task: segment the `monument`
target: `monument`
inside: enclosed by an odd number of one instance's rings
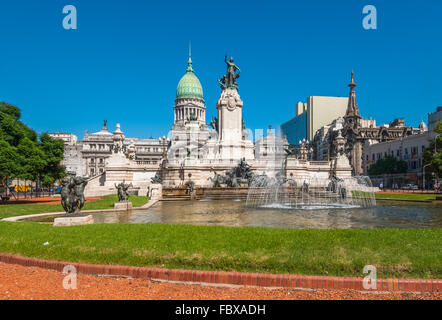
[[[72,226],[77,225],[92,224],[94,221],[92,216],[81,212],[81,210],[85,204],[84,189],[88,182],[87,178],[77,177],[70,175],[62,180],[61,185],[61,202],[62,206],[66,213],[66,214],[54,220],[54,226]]]
[[[204,104],[203,90],[201,84],[195,74],[190,56],[186,73],[179,82],[175,102],[175,120],[172,127],[171,144],[168,150],[167,161],[162,169],[162,186],[168,188],[188,188],[189,183],[185,178],[190,173],[195,187],[211,187],[214,172],[224,172],[237,166],[243,158],[247,163],[251,163],[255,160],[253,142],[249,140],[244,127],[242,112],[243,103],[238,93],[238,80],[241,71],[232,58],[228,60],[226,55],[224,61],[227,67],[226,74],[218,81],[222,90],[216,106],[217,114],[207,126],[205,119],[206,108]],[[219,180],[215,185],[220,185]]]
[[[233,56],[228,60],[226,55],[224,60],[227,66],[227,73],[218,81],[222,90],[216,106],[217,110],[217,118],[212,120],[211,126],[216,128],[217,135],[217,139],[212,139],[208,141],[208,151],[209,149],[208,159],[217,159],[221,161],[230,161],[236,163],[242,159],[248,161],[252,161],[255,159],[253,150],[254,146],[252,141],[248,140],[246,135],[244,135],[244,124],[242,112],[243,102],[238,93],[239,88],[237,80],[240,76],[241,71],[234,61]]]
[[[132,143],[124,144],[124,136],[119,125],[113,134],[111,149],[111,156],[107,159],[103,177],[90,181],[88,189],[101,195],[114,193],[116,185],[123,181],[133,182],[133,191],[138,191],[139,195],[148,195],[153,199],[161,198],[163,194],[172,195],[182,193],[186,195],[198,194],[200,188],[248,188],[253,181],[254,186],[269,185],[269,180],[275,179],[282,184],[287,183],[292,186],[304,186],[304,182],[318,179],[324,182],[331,177],[331,171],[336,178],[343,179],[351,176],[351,168],[347,157],[339,156],[327,161],[312,161],[313,148],[303,143],[297,155],[283,156],[288,146],[287,139],[275,135],[269,126],[267,137],[262,136],[255,144],[249,138],[249,131],[245,127],[243,113],[244,104],[238,92],[241,70],[232,57],[225,56],[226,73],[217,81],[222,91],[216,104],[216,115],[212,116],[210,122],[206,124],[206,108],[202,86],[195,73],[190,53],[185,73],[178,83],[175,100],[172,130],[167,138],[160,139],[158,146],[150,151],[162,150],[162,160],[153,164],[148,159],[143,161],[136,158],[136,153],[141,147]],[[121,209],[128,210],[127,201]]]
[[[133,208],[132,204],[129,200],[130,195],[129,192],[129,188],[133,187],[132,183],[130,184],[126,184],[124,179],[121,183],[117,185],[115,183],[115,187],[118,191],[118,197],[119,201],[118,202],[114,204],[114,209],[117,210],[130,210]]]
[[[161,199],[162,195],[162,180],[161,176],[159,172],[157,172],[155,176],[152,178],[151,179],[151,183],[148,189],[148,195],[150,198],[150,200],[157,200]]]

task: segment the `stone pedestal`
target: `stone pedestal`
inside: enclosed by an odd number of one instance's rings
[[[131,210],[133,207],[132,203],[128,201],[124,201],[122,202],[118,202],[114,204],[114,210],[125,211]]]
[[[151,184],[149,187],[149,189],[148,194],[151,200],[157,200],[162,198],[162,185],[160,184]]]
[[[61,217],[54,219],[53,227],[54,226],[73,226],[82,225],[93,224],[94,222],[92,215],[88,215],[84,216],[80,216],[66,217]]]
[[[345,155],[338,155],[338,156],[335,161],[335,168],[336,177],[342,179],[351,178],[352,174],[352,168],[349,161],[348,157]]]

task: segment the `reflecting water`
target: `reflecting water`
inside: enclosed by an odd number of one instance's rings
[[[135,210],[131,212],[110,212],[93,214],[95,223],[152,223],[175,224],[232,226],[245,226],[287,228],[317,228],[321,229],[332,228],[437,228],[442,227],[442,210],[440,206],[428,204],[405,204],[401,202],[378,202],[377,206],[369,208],[358,208],[353,206],[334,208],[319,206],[309,210],[291,209],[280,204],[278,207],[254,208],[245,207],[245,201],[237,200],[203,200],[201,201],[160,201],[150,209],[144,210]]]

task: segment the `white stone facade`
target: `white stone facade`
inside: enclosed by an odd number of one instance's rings
[[[402,160],[406,162],[408,166],[408,172],[422,172],[423,156],[425,149],[429,147],[431,140],[435,138],[435,133],[432,131],[428,131],[423,133],[391,141],[379,143],[370,140],[366,142],[363,149],[364,151],[364,173],[367,174],[369,167],[375,163],[375,162],[388,156],[393,156],[398,160]]]
[[[54,136],[52,137],[62,139],[65,143],[65,150],[63,164],[68,172],[74,173],[79,176],[93,177],[105,173],[107,162],[112,153],[111,149],[114,144],[114,133],[109,132],[105,125],[100,131],[90,134],[87,131],[82,141],[77,141],[77,139],[71,139],[67,140],[67,136],[72,134],[66,134],[62,137]],[[141,164],[159,166],[166,147],[162,138],[156,139],[151,138],[147,139],[133,138],[126,138],[119,128],[123,138],[121,146],[124,146],[126,156],[130,151],[132,146],[134,153],[134,160]]]

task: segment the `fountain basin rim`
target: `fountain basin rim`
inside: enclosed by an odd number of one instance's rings
[[[22,222],[32,218],[37,218],[56,217],[60,217],[66,214],[66,212],[54,212],[50,213],[46,213],[26,215],[11,217],[0,219],[0,221],[13,222]],[[124,211],[126,210],[104,209],[99,209],[95,210],[84,210],[80,212],[86,214],[89,214],[93,213],[118,212]],[[145,210],[149,208],[158,202],[158,200],[152,200],[140,207],[133,208],[130,210]]]

